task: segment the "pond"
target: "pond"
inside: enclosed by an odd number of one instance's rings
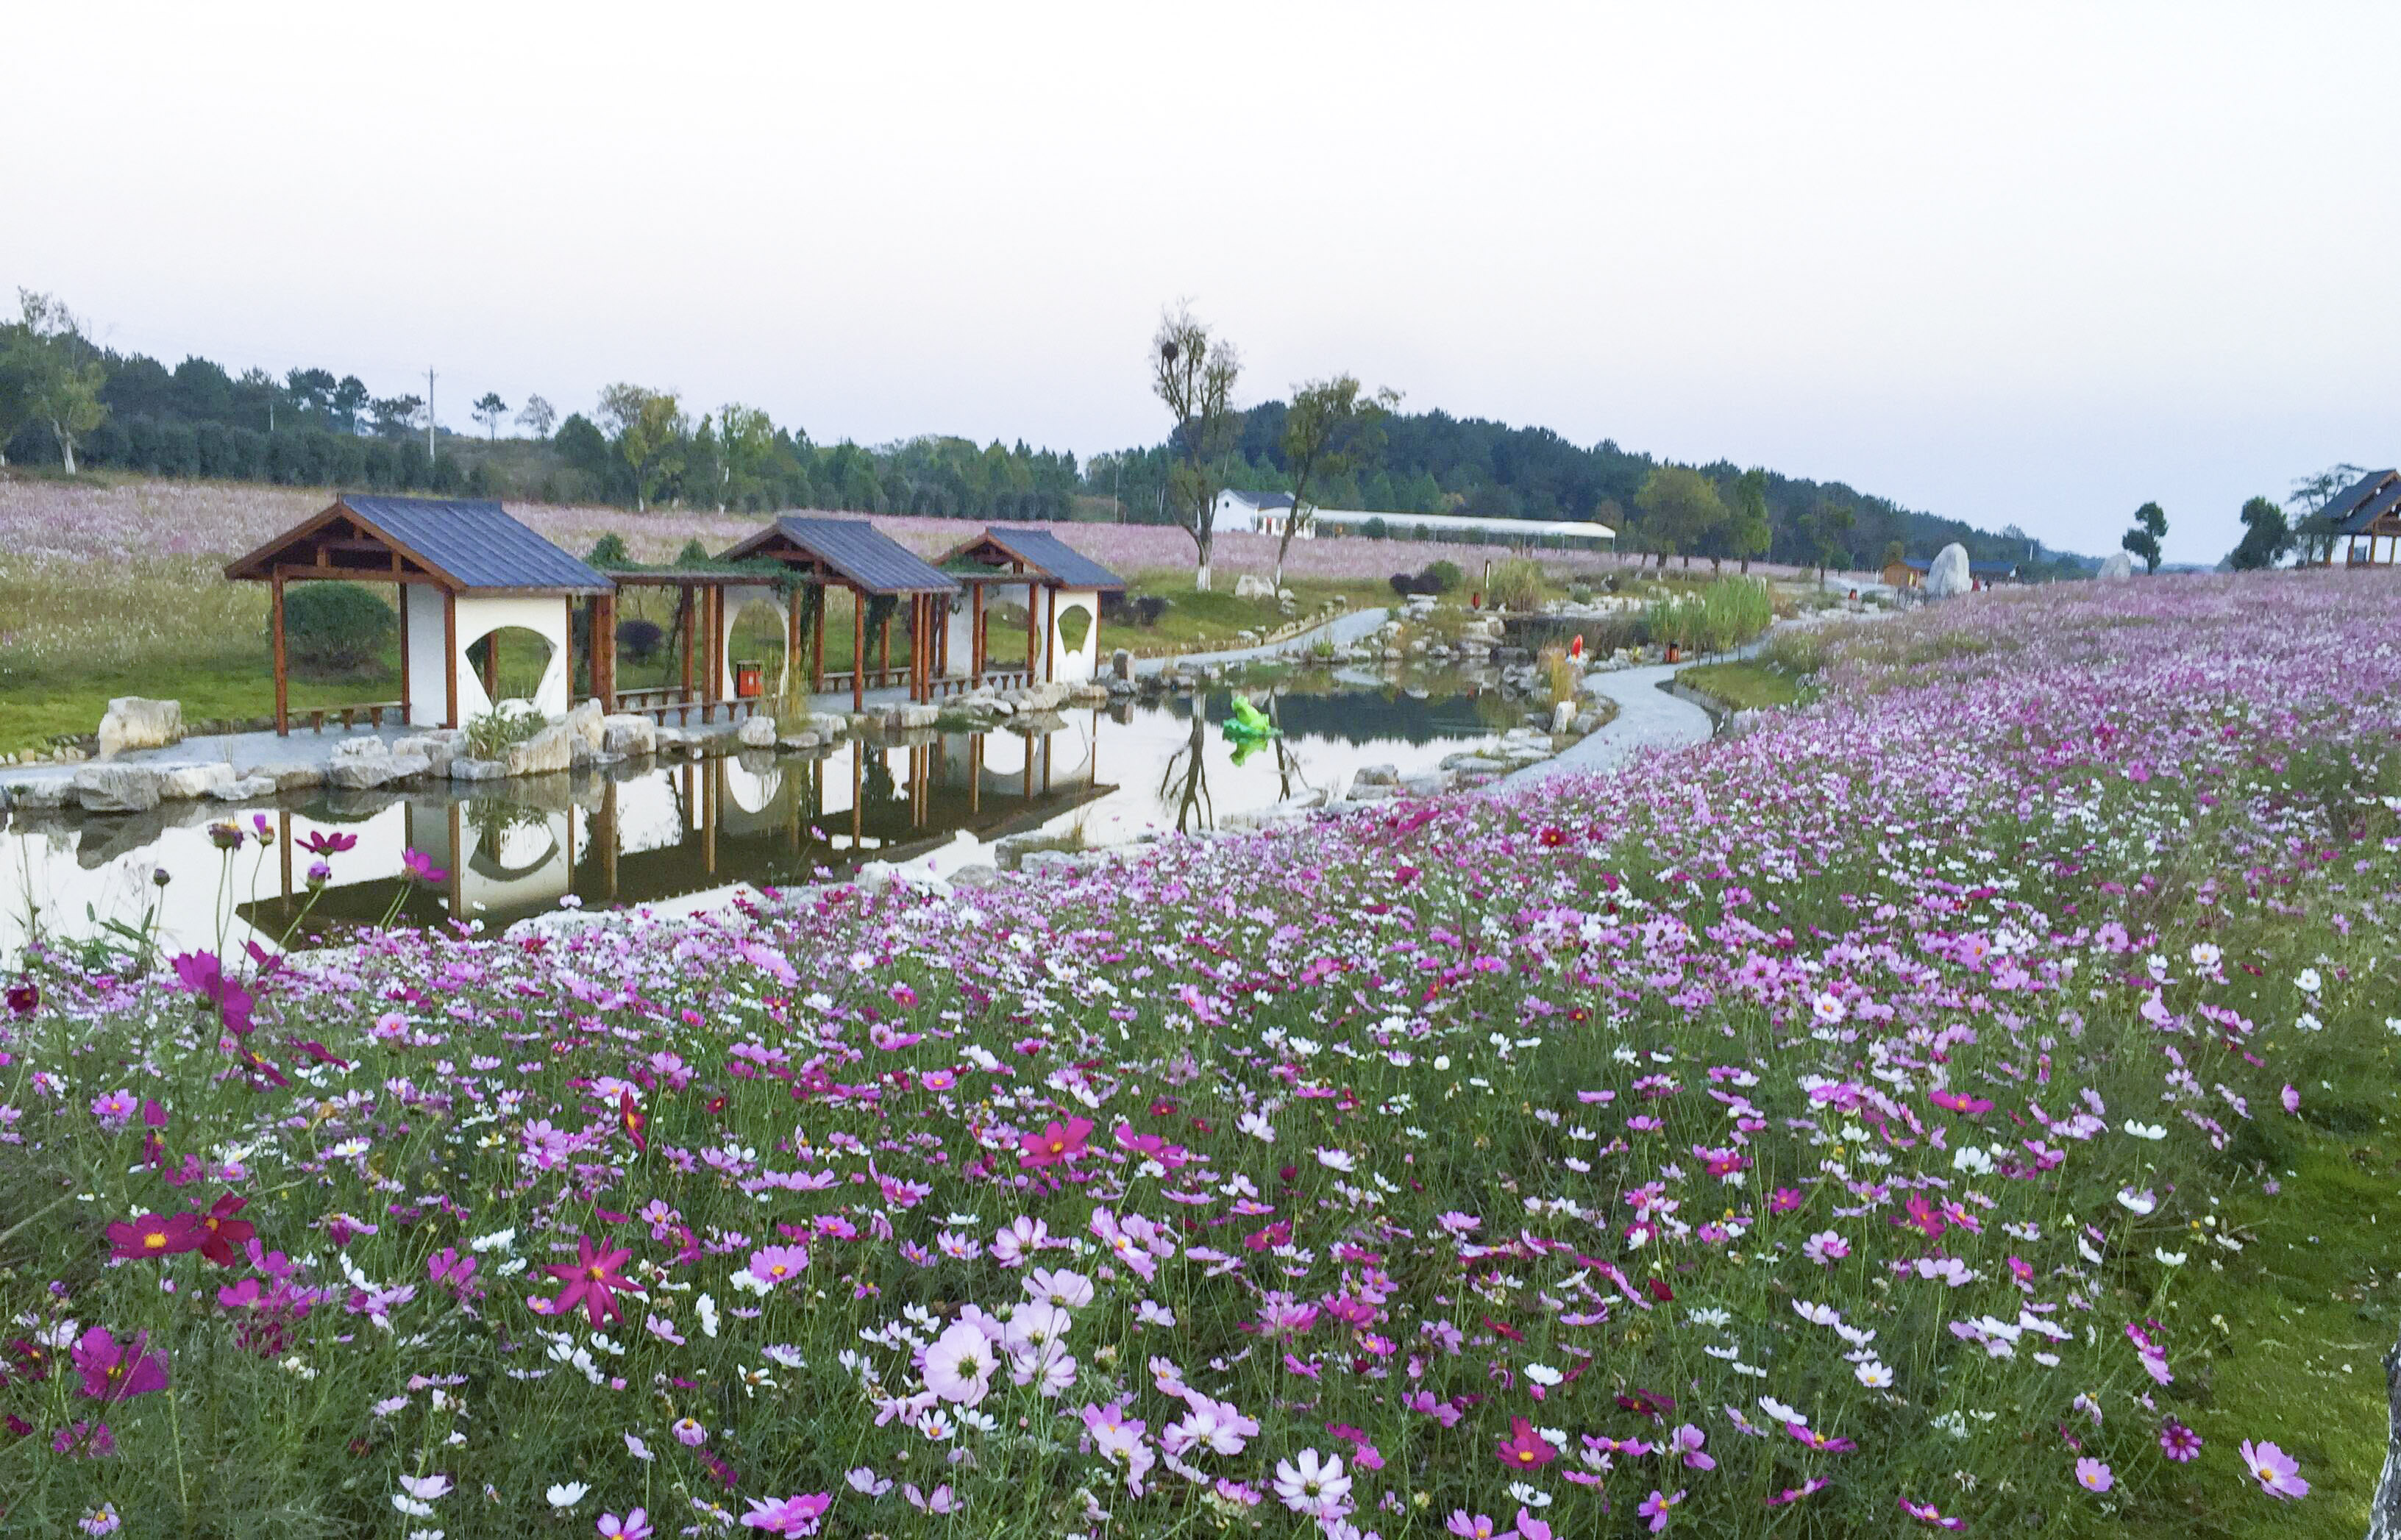
[[[411,792],[317,790],[287,796],[266,813],[276,843],[252,838],[228,861],[208,829],[229,815],[222,804],[167,804],[148,814],[22,813],[0,831],[0,961],[17,953],[36,930],[54,942],[86,940],[120,927],[152,927],[167,948],[326,944],[391,916],[406,924],[480,920],[491,931],[568,902],[593,908],[674,904],[745,883],[766,888],[835,879],[871,862],[965,865],[1010,835],[1069,846],[1121,843],[1159,830],[1201,830],[1313,790],[1338,797],[1360,767],[1388,763],[1406,776],[1518,725],[1523,710],[1485,675],[1456,673],[1405,681],[1349,671],[1273,685],[1266,707],[1283,735],[1244,747],[1222,734],[1233,698],[1227,692],[1072,711],[1048,734],[925,730],[885,742],[848,741],[819,756],[754,753],[504,783],[440,783]],[[332,857],[333,879],[309,902],[309,852],[294,847],[313,834],[352,836],[356,846]],[[403,865],[414,850],[443,874],[438,881],[411,880]],[[247,831],[260,809],[247,806],[231,815]]]

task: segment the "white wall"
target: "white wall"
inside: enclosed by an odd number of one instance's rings
[[[447,702],[444,664],[445,652],[444,592],[432,584],[411,583],[402,585],[406,612],[410,700],[407,703],[407,722],[417,726],[436,728],[444,726]]]
[[[778,588],[773,585],[728,587],[724,592],[722,633],[720,638],[720,676],[716,693],[718,700],[734,700],[733,656],[732,645],[734,629],[744,607],[755,604],[763,604],[775,611],[779,622],[789,631],[785,599]],[[772,676],[762,680],[762,693],[773,694],[777,681]]]
[[[1219,492],[1214,504],[1214,528],[1217,530],[1254,530],[1257,525],[1258,510],[1251,503],[1229,489]]]
[[[1096,677],[1099,622],[1099,603],[1097,591],[1063,589],[1057,592],[1055,613],[1045,608],[1050,630],[1046,644],[1056,664],[1049,675],[1052,681],[1069,684],[1086,683]],[[1071,650],[1065,647],[1058,623],[1072,607],[1082,607],[1089,621],[1080,647]]]
[[[481,677],[465,659],[470,645],[497,630],[513,627],[533,631],[551,642],[551,651],[547,666],[531,702],[544,715],[562,715],[568,709],[567,649],[569,601],[564,597],[493,597],[463,595],[457,600],[457,628],[460,712],[460,726],[490,711],[495,703],[485,693]],[[432,627],[437,662],[432,677],[432,697],[438,709],[444,688],[439,661],[442,630],[438,607]]]

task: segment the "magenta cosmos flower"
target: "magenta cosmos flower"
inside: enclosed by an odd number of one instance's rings
[[[599,1249],[588,1237],[579,1237],[580,1252],[577,1263],[546,1265],[544,1271],[565,1282],[565,1288],[555,1302],[534,1302],[542,1314],[565,1315],[582,1304],[595,1328],[621,1314],[613,1295],[620,1291],[638,1296],[644,1292],[619,1271],[630,1257],[629,1248]]]
[[[2166,1457],[2176,1463],[2187,1463],[2197,1457],[2203,1445],[2203,1438],[2193,1430],[2171,1417],[2163,1423],[2160,1435],[2160,1444]]]
[[[2295,1499],[2307,1495],[2311,1484],[2298,1476],[2298,1464],[2272,1442],[2244,1440],[2239,1449],[2246,1468],[2268,1494],[2282,1499]]]
[[[1661,1533],[1668,1526],[1670,1511],[1686,1497],[1686,1489],[1681,1489],[1673,1494],[1667,1494],[1656,1488],[1638,1506],[1638,1514],[1648,1521],[1650,1532],[1653,1533]]]
[[[168,1357],[163,1352],[145,1353],[146,1332],[120,1344],[106,1329],[95,1327],[83,1333],[69,1352],[73,1365],[82,1377],[81,1396],[114,1402],[168,1387]]]
[[[1530,1471],[1541,1468],[1556,1458],[1556,1451],[1524,1417],[1513,1419],[1510,1438],[1497,1443],[1495,1453],[1501,1463],[1511,1469]]]
[[[1912,1517],[1926,1524],[1951,1531],[1964,1530],[1967,1526],[1965,1520],[1942,1514],[1935,1505],[1915,1503],[1903,1496],[1899,1499],[1899,1506]]]
[[[1021,1167],[1028,1169],[1037,1168],[1077,1159],[1084,1154],[1094,1125],[1089,1119],[1071,1118],[1063,1122],[1051,1121],[1041,1132],[1021,1136]]]

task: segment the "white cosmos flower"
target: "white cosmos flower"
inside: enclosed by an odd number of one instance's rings
[[[2314,995],[2320,991],[2322,983],[2319,974],[2314,968],[2308,968],[2301,971],[2295,978],[2296,986],[2303,992]]]
[[[1879,1361],[1872,1359],[1856,1366],[1855,1376],[1862,1386],[1873,1389],[1888,1387],[1893,1382],[1892,1370]]]
[[[2116,1199],[2120,1205],[2138,1216],[2147,1216],[2157,1207],[2156,1195],[2147,1190],[2139,1192],[2130,1188],[2120,1189]]]
[[[554,1508],[562,1512],[571,1509],[583,1499],[590,1490],[588,1484],[578,1482],[551,1485],[546,1492],[546,1499]]]
[[[1777,1424],[1798,1424],[1807,1426],[1807,1418],[1803,1412],[1783,1403],[1772,1397],[1763,1395],[1758,1401],[1759,1406]]]
[[[1355,1170],[1354,1157],[1345,1151],[1320,1147],[1314,1152],[1319,1164],[1330,1169],[1348,1174]]]
[[[2162,1140],[2167,1133],[2163,1124],[2147,1124],[2129,1118],[2122,1125],[2125,1133],[2138,1138],[2153,1141]]]
[[[2174,1268],[2182,1266],[2188,1261],[2188,1253],[2180,1251],[2171,1253],[2162,1248],[2155,1248],[2154,1258],[2166,1267]]]
[[[1545,1387],[1555,1386],[1561,1383],[1564,1377],[1561,1371],[1542,1364],[1529,1364],[1525,1370],[1526,1377]]]

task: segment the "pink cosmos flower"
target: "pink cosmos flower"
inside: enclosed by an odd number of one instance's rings
[[[2171,1416],[2163,1423],[2160,1435],[2160,1444],[2167,1459],[2180,1464],[2189,1462],[2197,1456],[2203,1445],[2203,1439],[2194,1431]]]
[[[777,1500],[748,1499],[751,1509],[740,1521],[744,1527],[763,1531],[789,1539],[815,1534],[832,1501],[830,1492],[811,1494],[797,1494]]]
[[[2273,1442],[2244,1440],[2240,1447],[2240,1453],[2245,1466],[2268,1494],[2282,1499],[2295,1499],[2307,1495],[2311,1484],[2298,1476],[2298,1465]]]
[[[752,1252],[747,1269],[750,1276],[764,1284],[775,1285],[796,1278],[808,1265],[808,1253],[804,1246],[775,1245],[761,1247]]]
[[[1497,1521],[1488,1515],[1470,1515],[1463,1508],[1453,1510],[1445,1524],[1447,1533],[1462,1540],[1502,1540],[1503,1536],[1514,1535],[1515,1532],[1501,1530]]]
[[[1963,1519],[1943,1515],[1935,1506],[1928,1504],[1917,1504],[1903,1496],[1899,1499],[1899,1506],[1912,1517],[1926,1524],[1951,1531],[1964,1530],[1967,1526]]]
[[[602,1512],[596,1523],[597,1533],[605,1540],[651,1540],[654,1533],[644,1508],[637,1506],[622,1517],[611,1513]]]
[[[2114,1484],[2114,1477],[2110,1468],[2105,1462],[2089,1457],[2078,1459],[2075,1464],[2075,1475],[2079,1484],[2088,1491],[2097,1493],[2106,1493]]]
[[[948,1327],[926,1352],[924,1369],[926,1388],[941,1399],[970,1407],[980,1402],[988,1392],[991,1378],[998,1366],[999,1353],[993,1342],[974,1325],[959,1321]]]
[[[1655,1487],[1638,1507],[1638,1514],[1648,1520],[1650,1532],[1654,1534],[1662,1532],[1667,1527],[1670,1511],[1685,1498],[1687,1489],[1681,1489],[1670,1496]]]

